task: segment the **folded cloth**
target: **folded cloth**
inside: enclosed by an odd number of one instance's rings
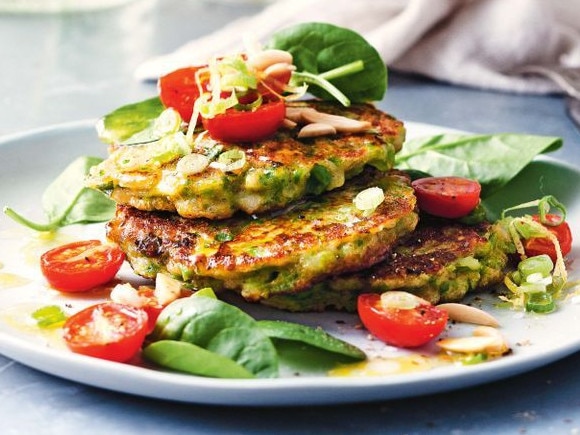
[[[179,67],[204,63],[213,55],[237,52],[243,49],[242,35],[252,28],[252,38],[265,41],[274,32],[284,27],[307,21],[326,22],[353,29],[363,35],[378,51],[389,68],[406,72],[416,73],[455,84],[495,90],[531,93],[560,92],[559,87],[549,80],[541,77],[519,76],[510,73],[518,67],[533,64],[580,67],[580,0],[356,0],[279,0],[255,15],[241,18],[207,36],[191,41],[172,53],[148,60],[137,68],[135,74],[138,79],[154,79]]]

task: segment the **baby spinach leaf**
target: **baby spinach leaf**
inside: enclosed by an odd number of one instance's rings
[[[201,296],[195,296],[176,300],[164,309],[158,319],[154,330],[150,337],[151,341],[166,340],[184,341],[215,352],[232,359],[243,366],[258,377],[272,377],[278,374],[278,360],[275,348],[270,340],[256,324],[256,320],[237,307],[211,297]],[[250,358],[244,348],[257,350]]]
[[[288,51],[292,54],[297,70],[296,78],[309,84],[316,84],[316,79],[313,75],[328,81],[342,92],[349,99],[354,102],[378,101],[382,99],[386,91],[387,85],[387,69],[378,52],[360,35],[352,30],[325,23],[311,23],[299,24],[279,31],[273,34],[267,45],[271,48],[275,48]],[[320,86],[309,87],[309,92],[316,96],[327,100],[332,99],[332,94]],[[351,72],[349,68],[341,69],[348,65],[352,66],[356,72]],[[361,61],[363,68],[359,68]]]
[[[27,219],[9,207],[4,207],[4,213],[19,223],[38,231],[52,231],[67,225],[100,222],[110,220],[114,214],[115,208],[115,203],[103,193],[84,186],[84,179],[91,167],[101,162],[101,158],[84,156],[76,159],[47,187],[42,196],[42,206],[48,221],[47,223],[36,223]]]
[[[538,154],[553,151],[562,146],[562,138],[519,134],[497,134],[479,135],[441,134],[433,136],[411,140],[405,143],[402,150],[396,157],[396,166],[400,169],[412,169],[422,171],[435,176],[445,176],[454,175],[478,180],[482,186],[482,197],[487,197],[504,186],[522,170]]]
[[[161,340],[149,345],[144,348],[142,353],[143,357],[161,366],[175,370],[201,376],[224,378],[252,378],[255,376],[239,364],[229,358],[187,342],[170,340]]]
[[[278,362],[276,350],[272,342],[260,329],[253,327],[229,327],[221,330],[210,340],[207,346],[208,350],[227,357],[235,361],[260,378],[269,378],[278,376]],[[274,359],[277,364],[271,364]]]
[[[150,141],[154,139],[151,135],[152,126],[156,118],[162,113],[165,108],[158,97],[154,97],[143,101],[122,106],[106,115],[101,119],[97,125],[97,132],[100,139],[104,142],[110,144],[124,144],[144,142]]]
[[[305,325],[283,321],[273,320],[261,320],[257,323],[264,333],[271,338],[301,342],[330,352],[340,354],[356,360],[362,360],[366,359],[365,353],[355,346],[351,344],[332,336],[320,328],[312,328]]]

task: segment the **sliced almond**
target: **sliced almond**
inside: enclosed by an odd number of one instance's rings
[[[430,305],[430,303],[424,299],[417,296],[411,293],[403,291],[395,291],[393,290],[382,293],[380,297],[381,306],[388,309],[390,308],[406,310],[413,309],[421,305]],[[382,198],[379,204],[384,200],[384,195],[381,188],[375,187],[364,190],[357,195],[357,196],[364,192],[371,192],[375,189],[379,189],[382,195]],[[372,208],[376,208],[377,204]]]
[[[286,128],[291,129],[295,128],[297,125],[297,123],[291,119],[285,118],[283,121],[282,126]]]
[[[495,340],[494,345],[488,347],[487,350],[488,352],[502,354],[508,351],[509,347],[505,339],[501,333],[495,328],[487,326],[479,326],[473,330],[473,335],[476,337],[490,337]]]
[[[488,347],[495,347],[496,343],[496,339],[492,337],[479,337],[471,336],[469,337],[447,338],[439,341],[435,344],[443,349],[450,352],[461,353],[473,353],[486,352]]]
[[[316,137],[335,134],[337,133],[336,129],[331,125],[326,124],[322,123],[313,123],[303,126],[296,137],[300,138],[307,138]]]
[[[297,68],[293,65],[288,63],[279,62],[271,65],[264,69],[263,73],[264,79],[270,78],[275,79],[280,79],[295,70]]]
[[[472,306],[458,303],[445,303],[437,305],[438,308],[445,310],[448,314],[450,319],[458,322],[495,327],[499,326],[497,319],[490,314],[482,310]]]
[[[313,123],[321,123],[330,125],[340,132],[351,133],[362,132],[371,128],[372,124],[367,121],[362,121],[356,120],[342,116],[323,113],[317,111],[313,109],[306,109],[301,112],[301,116],[306,122]]]
[[[304,120],[302,116],[302,113],[307,110],[315,110],[307,107],[299,107],[287,106],[286,108],[286,112],[285,117],[297,123],[304,123]]]
[[[440,340],[436,344],[443,349],[450,352],[463,353],[472,353],[485,352],[494,355],[500,355],[506,353],[509,349],[507,342],[500,332],[496,328],[485,326],[479,326],[473,330],[473,336],[467,337],[449,338]]]
[[[283,50],[275,49],[265,49],[267,50],[260,51],[250,56],[247,61],[248,66],[258,71],[263,71],[270,66],[279,63],[293,64],[293,59],[292,55],[288,52]]]

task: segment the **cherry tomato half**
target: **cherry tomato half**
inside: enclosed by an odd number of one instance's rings
[[[264,103],[257,109],[253,111],[239,111],[234,109],[230,109],[223,114],[218,115],[212,118],[203,118],[203,125],[213,139],[228,142],[253,142],[265,139],[274,134],[282,124],[285,116],[285,104],[283,100]]]
[[[106,302],[91,306],[71,316],[65,323],[63,337],[69,349],[76,353],[117,362],[125,362],[132,358],[140,349],[147,333],[148,319],[145,311],[131,306],[110,302]]]
[[[172,108],[178,111],[183,121],[189,122],[192,116],[194,103],[200,95],[198,86],[195,76],[197,71],[205,67],[204,66],[182,68],[174,71],[160,78],[158,82],[159,97],[164,106],[168,108]],[[201,86],[205,91],[205,85]]]
[[[440,334],[446,326],[448,318],[447,312],[424,301],[413,308],[394,308],[386,306],[382,303],[380,294],[366,293],[358,296],[357,307],[359,316],[363,324],[370,333],[390,345],[407,348],[422,346]]]
[[[447,177],[433,177],[421,178],[411,182],[416,195],[419,208],[425,212],[435,216],[453,219],[463,217],[467,215],[476,208],[480,200],[481,186],[477,181],[461,177],[445,176]]]
[[[40,265],[42,273],[52,287],[64,292],[81,292],[86,291],[111,281],[119,270],[125,258],[124,252],[116,245],[102,243],[98,240],[88,240],[66,244],[48,251],[43,254],[40,259]]]
[[[549,256],[555,262],[557,258],[555,247],[549,239],[536,237],[526,240],[524,244],[526,255],[530,257],[545,254]],[[569,254],[572,248],[572,234],[569,226],[567,222],[563,222],[558,225],[544,225],[547,229],[555,235],[558,240],[563,257]],[[557,223],[561,217],[549,214],[545,216],[549,223]],[[538,215],[534,215],[533,219],[539,223],[540,220]]]
[[[286,86],[289,82],[291,77],[292,71],[287,71],[275,77],[271,76],[268,77],[262,82],[258,85],[258,90],[261,95],[265,97],[271,97],[282,94]]]

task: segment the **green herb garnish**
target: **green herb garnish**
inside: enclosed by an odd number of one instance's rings
[[[63,325],[67,318],[67,316],[59,306],[54,305],[50,305],[38,309],[32,313],[32,317],[36,322],[37,326],[42,329],[50,329],[57,328]]]

